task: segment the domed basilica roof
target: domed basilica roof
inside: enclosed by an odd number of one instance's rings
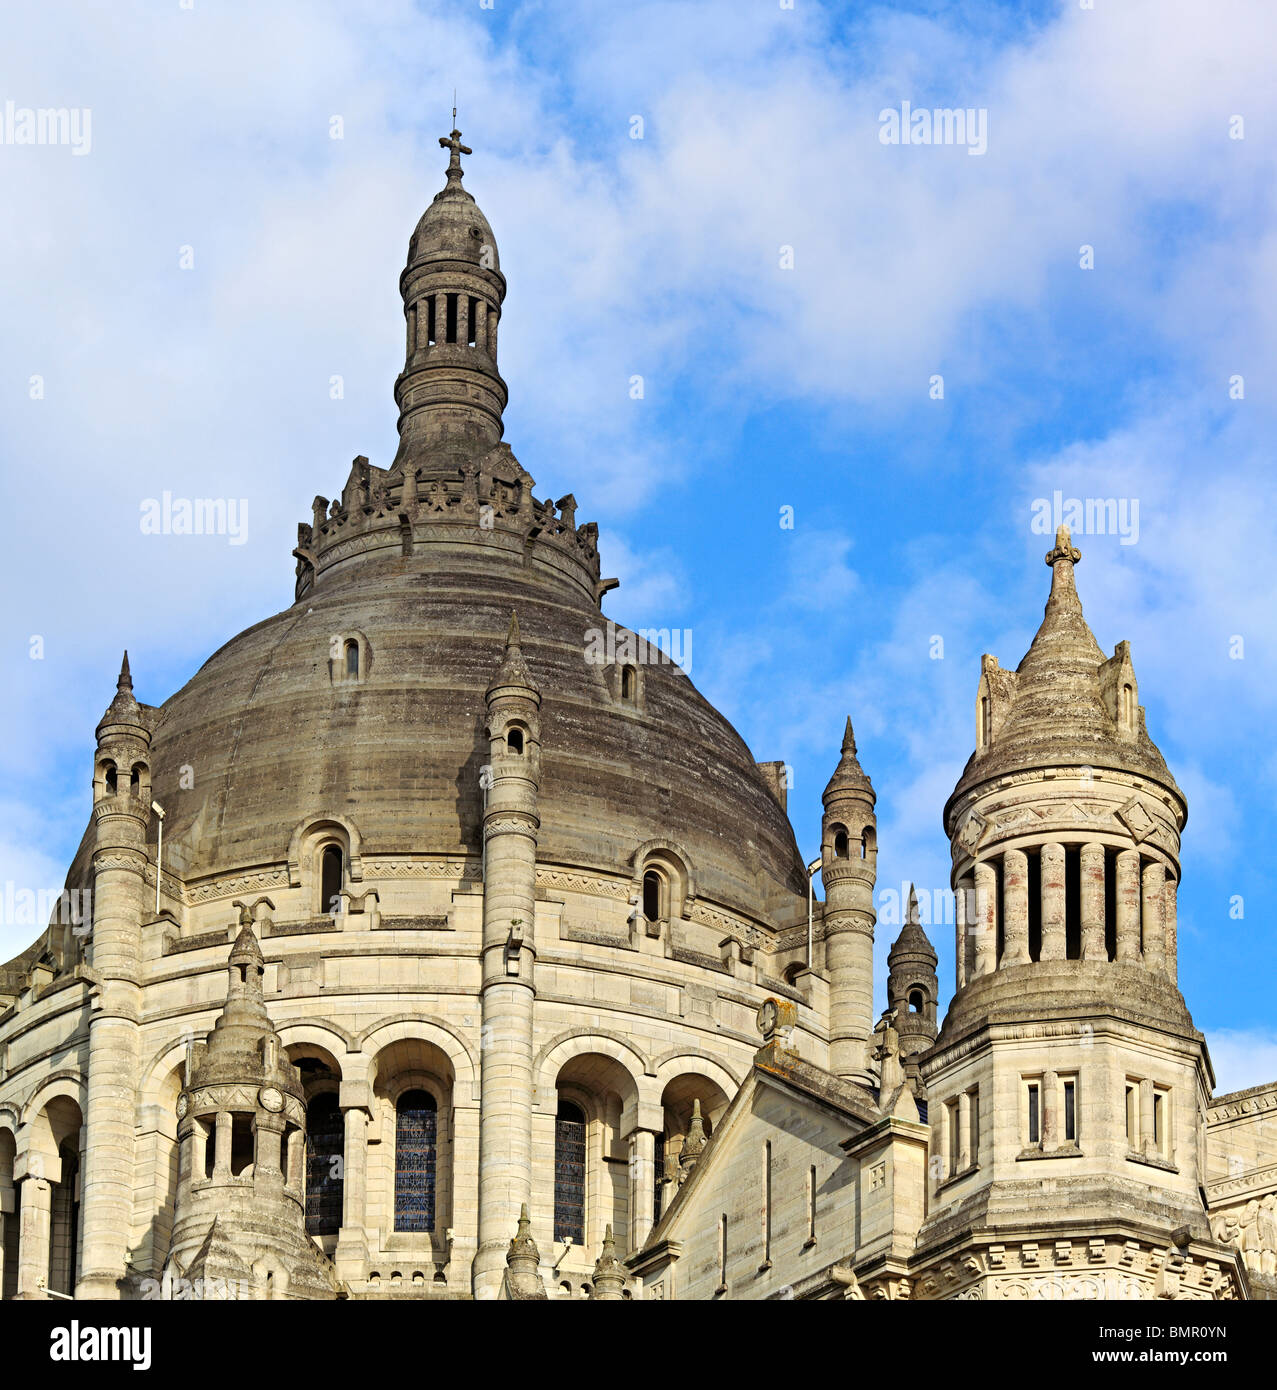
[[[480,854],[486,690],[500,661],[512,612],[517,613],[526,663],[542,693],[539,862],[632,873],[636,848],[657,839],[678,847],[686,856],[697,894],[774,925],[794,923],[806,912],[806,875],[787,817],[742,739],[677,667],[603,616],[596,527],[576,524],[576,499],[536,500],[532,481],[494,427],[495,326],[504,292],[490,227],[461,182],[459,133],[452,132],[449,179],[414,231],[402,284],[410,327],[408,358],[399,382],[401,450],[388,470],[358,458],[338,499],[315,498],[311,522],[299,526],[296,603],[223,645],[155,717],[152,757],[154,794],[165,808],[164,863],[188,879],[282,861],[297,827],[322,815],[341,815],[356,827],[365,854]],[[358,674],[346,675],[347,644],[357,650]]]

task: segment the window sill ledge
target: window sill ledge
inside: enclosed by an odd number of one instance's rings
[[[937,1194],[952,1185],[957,1183],[979,1171],[979,1163],[970,1164],[962,1170],[947,1177],[939,1183],[936,1190]]]
[[[1128,1151],[1126,1155],[1127,1161],[1148,1166],[1171,1173],[1178,1173],[1179,1169],[1174,1163],[1158,1155],[1148,1155],[1135,1151]]]
[[[1048,1151],[1036,1146],[1031,1146],[1021,1151],[1016,1157],[1016,1161],[1031,1161],[1083,1157],[1083,1152],[1074,1142],[1068,1142]]]

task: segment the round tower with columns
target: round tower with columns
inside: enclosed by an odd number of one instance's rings
[[[1042,624],[1018,669],[1009,672],[984,655],[976,702],[975,749],[944,811],[957,897],[956,990],[935,1045],[920,1058],[930,1108],[933,1201],[919,1244],[951,1244],[970,1213],[979,1210],[980,1242],[994,1242],[1004,1270],[1020,1235],[1031,1266],[1044,1239],[1039,1204],[1043,1183],[1068,1196],[1059,1216],[1055,1263],[1085,1262],[1097,1278],[1165,1249],[1171,1231],[1184,1228],[1209,1258],[1197,1136],[1213,1081],[1205,1048],[1176,985],[1175,896],[1186,801],[1147,731],[1127,642],[1106,658],[1084,618],[1073,574],[1081,555],[1063,527],[1046,559],[1053,578]],[[1113,1291],[1126,1276],[1112,1273]]]
[[[252,925],[251,909],[243,907],[240,915],[241,929],[229,955],[226,1003],[205,1043],[191,1049],[178,1106],[179,1164],[175,1219],[164,1284],[170,1296],[177,1296],[174,1280],[201,1281],[198,1297],[209,1298],[321,1299],[335,1297],[336,1282],[306,1233],[304,1219],[305,1105],[301,1076],[284,1051],[264,1003],[265,960]]]
[[[151,711],[135,699],[126,651],[113,699],[97,728],[93,786],[93,899],[88,955],[98,997],[89,1030],[88,1084],[83,1155],[81,1260],[76,1292],[79,1298],[118,1299],[126,1268],[135,1176],[134,1126],[135,1088],[141,1008],[141,927],[146,911],[147,829],[151,814]]]
[[[512,614],[505,650],[486,692],[489,762],[482,774],[485,783],[481,1070],[481,1112],[479,1142],[479,1239],[472,1287],[477,1298],[496,1298],[501,1290],[511,1229],[518,1223],[532,1197],[533,1026],[535,953],[534,936],[539,784],[541,772],[540,693],[522,653],[517,614]]]
[[[822,847],[822,880],[826,897],[824,909],[825,964],[829,982],[830,1070],[840,1076],[868,1084],[874,1079],[868,1060],[868,1044],[873,1032],[873,935],[876,918],[873,903],[876,874],[876,842],[875,793],[858,760],[852,724],[848,717],[838,765],[823,794]]]
[[[400,279],[407,333],[405,365],[395,384],[400,444],[394,465],[427,463],[437,471],[453,467],[457,456],[472,456],[500,442],[508,390],[497,369],[497,327],[506,290],[492,229],[463,183],[460,155],[471,153],[455,128],[438,142],[451,153],[445,184],[420,219],[410,241],[407,263]]]

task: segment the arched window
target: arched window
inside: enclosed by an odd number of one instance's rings
[[[353,639],[347,639],[345,643],[345,671],[347,678],[357,679],[360,671],[360,658],[358,642]]]
[[[327,1092],[314,1096],[307,1108],[306,1164],[306,1232],[313,1235],[336,1234],[340,1228],[343,1200],[342,1158],[344,1146],[344,1123],[336,1093]]]
[[[919,989],[910,990],[908,997],[909,1012],[920,1013],[924,1010],[925,998],[923,991]]]
[[[522,730],[513,726],[507,733],[507,748],[511,754],[522,755],[524,751],[524,735]]]
[[[865,858],[870,854],[874,853],[876,846],[876,833],[872,826],[865,826],[860,842],[860,857]]]
[[[340,911],[340,895],[344,885],[344,872],[343,853],[340,847],[335,845],[328,845],[323,850],[321,864],[320,913],[325,914],[334,914]]]
[[[1134,722],[1133,699],[1133,690],[1130,684],[1124,682],[1121,692],[1121,720],[1123,727],[1130,729]]]
[[[658,870],[648,868],[643,877],[643,911],[648,920],[654,922],[662,919],[666,914],[664,910],[666,897],[664,878]]]
[[[140,792],[141,780],[141,764],[135,764],[132,769],[130,777],[130,789],[136,795]]]
[[[634,667],[626,665],[621,671],[621,695],[624,702],[635,703],[637,696],[637,673]]]
[[[107,794],[114,795],[117,790],[117,770],[113,763],[106,764],[105,779],[105,786]]]
[[[835,832],[833,843],[834,858],[845,859],[849,854],[849,843],[847,831],[839,827]]]
[[[561,1100],[558,1105],[555,1129],[555,1178],[554,1239],[557,1244],[569,1239],[579,1247],[584,1245],[585,1213],[586,1124],[584,1114],[580,1107],[570,1102]]]
[[[395,1187],[394,1230],[405,1232],[433,1232],[435,1221],[435,1187],[437,1140],[437,1103],[431,1094],[422,1090],[409,1090],[399,1097],[396,1108]]]

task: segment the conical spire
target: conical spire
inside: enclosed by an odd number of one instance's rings
[[[707,1145],[699,1098],[693,1100],[693,1108],[688,1130],[681,1147],[679,1156],[680,1170],[679,1181],[684,1183]]]
[[[540,693],[521,650],[521,636],[517,613],[513,610],[502,657],[488,687],[487,696],[489,702],[498,691],[534,696],[539,701]]]
[[[910,883],[906,919],[888,955],[889,968],[893,961],[905,957],[929,961],[933,968],[938,959],[937,955],[921,923],[919,903],[915,884]]]
[[[1110,664],[1085,619],[1074,572],[1082,553],[1073,546],[1069,527],[1061,526],[1045,559],[1053,574],[1042,622],[1015,672],[1003,671],[992,657],[985,657],[984,677],[991,699],[1001,702],[995,736],[978,745],[948,803],[950,807],[969,785],[1022,768],[1065,765],[1118,766],[1152,778],[1178,792],[1160,753],[1140,724],[1133,736],[1121,737],[1112,711],[1107,707],[1101,681],[1105,666]]]
[[[595,1265],[592,1279],[591,1300],[614,1301],[622,1299],[626,1275],[624,1267],[616,1255],[612,1227],[608,1224],[605,1230],[601,1253]]]
[[[874,795],[871,782],[859,764],[852,720],[848,715],[843,738],[840,760],[825,790],[824,797],[826,804],[833,792],[856,791],[867,792],[872,801]]]
[[[99,734],[104,726],[115,724],[138,724],[140,720],[141,708],[134,695],[128,653],[125,649],[117,682],[116,693],[98,725]]]

